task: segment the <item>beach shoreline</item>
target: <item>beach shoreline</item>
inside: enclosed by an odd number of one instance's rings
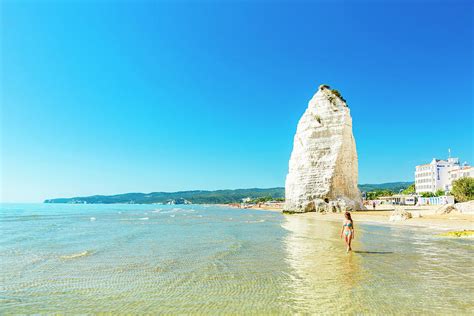
[[[386,225],[428,228],[445,231],[453,231],[474,230],[474,214],[462,214],[456,211],[453,211],[447,214],[437,214],[436,211],[441,206],[433,206],[429,207],[425,206],[420,207],[416,206],[391,206],[380,209],[372,210],[363,210],[352,212],[352,216],[356,224],[361,223],[365,224]],[[299,216],[305,218],[326,221],[338,222],[343,220],[343,213],[325,213],[307,212],[309,213],[285,214],[285,216]],[[406,220],[398,221],[391,221],[389,220],[394,210],[405,210],[412,213],[414,217]],[[277,212],[283,213],[282,207],[265,205],[258,206],[256,205],[241,209]],[[236,206],[230,205],[224,205],[233,208],[237,208]]]

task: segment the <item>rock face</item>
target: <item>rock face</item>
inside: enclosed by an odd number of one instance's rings
[[[409,212],[405,210],[401,209],[396,209],[391,215],[389,219],[389,221],[403,221],[412,218],[412,214]]]
[[[299,121],[294,139],[293,149],[289,163],[289,172],[286,179],[285,192],[285,211],[296,212],[337,212],[351,210],[362,209],[360,194],[357,186],[358,178],[358,161],[355,142],[352,131],[352,120],[349,109],[345,101],[336,90],[331,90],[327,85],[321,85],[317,92],[309,102],[308,107]]]
[[[455,210],[457,210],[456,209],[453,204],[447,204],[442,206],[435,211],[436,214],[448,214]]]
[[[454,206],[460,213],[465,214],[474,214],[474,200],[471,200],[471,201],[460,203],[456,203]]]

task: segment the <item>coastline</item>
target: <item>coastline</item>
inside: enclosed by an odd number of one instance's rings
[[[429,228],[446,231],[453,231],[474,230],[474,214],[462,214],[456,211],[446,214],[436,214],[436,210],[440,207],[419,207],[415,206],[397,207],[380,209],[372,210],[364,210],[352,212],[355,223],[362,223],[384,225],[405,226]],[[338,222],[342,221],[342,213],[322,213],[308,212],[310,213],[293,214],[289,214],[285,216],[299,216],[305,218],[323,221],[332,221]],[[389,219],[394,210],[403,210],[413,213],[414,217],[403,221],[390,221]],[[282,207],[265,205],[253,206],[241,209],[247,209],[264,211],[279,212],[283,211]],[[225,207],[237,208],[236,206],[224,204]]]
[[[352,213],[354,221],[357,225],[357,222],[362,223],[382,225],[420,227],[446,231],[453,231],[474,230],[474,215],[460,214],[427,214],[417,218],[413,218],[401,221],[390,221],[389,218],[393,211],[358,211]],[[301,214],[301,216],[309,218],[316,218],[317,220],[342,222],[342,214],[338,213],[323,214],[309,213]]]

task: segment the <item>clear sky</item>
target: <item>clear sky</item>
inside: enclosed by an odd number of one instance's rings
[[[325,83],[341,91],[350,106],[359,159],[359,183],[412,181],[415,165],[446,157],[448,148],[463,161],[474,163],[473,142],[473,6],[471,1],[313,1],[309,2],[149,1],[1,1],[1,201],[41,201],[46,198],[115,193],[284,186],[296,125],[319,84]]]

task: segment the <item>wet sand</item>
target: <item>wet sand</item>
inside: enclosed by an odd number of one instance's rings
[[[387,225],[405,226],[426,227],[441,230],[474,230],[474,214],[462,214],[456,211],[446,214],[436,214],[436,210],[441,206],[403,206],[405,207],[396,206],[397,209],[404,209],[412,213],[414,217],[410,219],[402,221],[389,221],[390,216],[393,212],[395,207],[391,205],[385,205],[375,210],[369,210],[352,212],[352,216],[355,222],[368,223]],[[343,221],[343,215],[339,213],[317,213],[312,212],[308,213],[286,215],[289,216],[299,216],[324,221]],[[248,209],[266,211],[282,212],[282,207],[262,205],[260,207],[256,206],[249,207]]]
[[[382,224],[384,225],[407,226],[425,227],[442,230],[455,230],[459,231],[464,230],[474,230],[474,216],[465,214],[454,213],[450,214],[432,214],[420,215],[423,216],[402,221],[388,221],[393,211],[358,211],[352,213],[352,217],[355,222]],[[306,213],[307,214],[300,214],[305,217],[313,217],[321,220],[336,221],[343,221],[343,215],[335,213],[326,214]]]

